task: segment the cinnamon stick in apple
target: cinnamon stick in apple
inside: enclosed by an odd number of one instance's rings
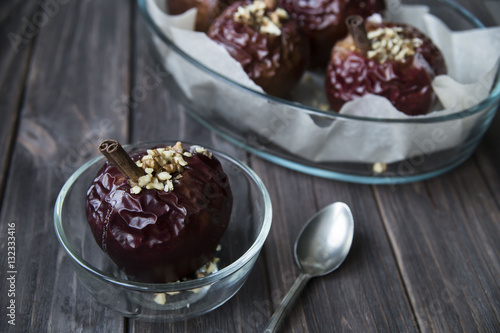
[[[100,144],[99,149],[102,154],[116,167],[120,170],[120,172],[133,181],[137,181],[137,179],[145,174],[143,170],[135,164],[135,163],[129,155],[123,148],[118,141],[114,140],[105,140]]]
[[[365,29],[364,20],[361,16],[357,15],[351,15],[346,18],[346,24],[350,33],[352,36],[355,46],[359,49],[365,54],[370,50],[371,46],[370,42],[367,36],[366,30]]]

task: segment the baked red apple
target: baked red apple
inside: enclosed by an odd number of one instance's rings
[[[274,8],[263,1],[258,0],[254,1],[239,1],[228,7],[212,24],[207,34],[213,40],[226,48],[229,54],[240,63],[247,75],[268,94],[280,97],[284,97],[297,85],[306,69],[309,61],[309,51],[307,41],[294,20],[290,20],[286,11],[278,7]]]
[[[101,146],[103,153],[108,157],[111,150],[115,157],[105,163],[88,189],[86,203],[86,211],[88,222],[96,241],[101,248],[127,275],[132,280],[151,283],[172,282],[193,276],[197,270],[210,261],[229,222],[232,206],[232,194],[227,176],[223,170],[219,161],[207,150],[199,146],[183,148],[181,142],[174,146],[152,148],[123,158],[128,164],[127,168],[121,167],[122,163],[116,156],[118,150],[125,152],[116,142],[106,141]]]
[[[331,53],[331,58],[327,68],[325,85],[327,96],[333,110],[339,111],[344,103],[367,94],[373,94],[386,97],[398,110],[410,115],[427,114],[435,102],[435,96],[431,84],[434,77],[446,73],[446,67],[443,55],[430,39],[414,27],[405,24],[386,22],[379,23],[371,22],[362,23],[361,17],[350,17],[351,21],[357,21],[354,36],[350,34],[344,39],[336,43]]]
[[[347,17],[351,15],[359,15],[364,18],[366,18],[375,13],[385,10],[385,0],[280,0],[279,5],[287,11],[292,19],[296,20],[309,39],[311,50],[311,67],[319,67],[323,68],[327,65],[332,47],[338,40],[343,39],[347,35],[348,31],[344,22]]]
[[[195,26],[196,31],[206,32],[212,22],[227,6],[236,0],[166,0],[166,7],[168,14],[175,15],[181,14],[192,8],[197,8],[197,12]]]

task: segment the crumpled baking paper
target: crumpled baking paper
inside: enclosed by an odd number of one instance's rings
[[[339,113],[345,115],[360,116],[394,119],[394,122],[353,121],[348,118],[325,119],[304,111],[301,105],[317,106],[326,103],[321,75],[309,72],[293,93],[297,106],[278,103],[260,98],[239,89],[231,89],[219,80],[200,70],[171,51],[156,37],[155,44],[164,60],[164,65],[173,76],[185,95],[199,108],[198,112],[206,118],[238,126],[241,133],[253,133],[248,144],[252,146],[273,144],[289,153],[312,162],[322,163],[337,162],[390,163],[418,156],[427,155],[458,146],[465,141],[478,122],[482,120],[483,112],[468,117],[438,122],[424,122],[434,117],[456,113],[477,104],[489,95],[499,65],[500,55],[500,27],[453,32],[441,20],[430,14],[428,8],[420,5],[402,6],[392,4],[389,20],[411,24],[430,37],[443,53],[448,67],[448,75],[437,76],[432,84],[441,104],[440,109],[426,115],[410,117],[396,110],[387,99],[373,95],[368,95],[345,104]],[[178,47],[200,63],[215,72],[257,92],[263,93],[262,89],[250,80],[239,64],[222,47],[211,40],[203,33],[193,31],[196,10],[192,9],[179,16],[168,16],[163,9],[164,1],[146,0],[147,8],[154,22]],[[396,119],[421,118],[423,123],[402,123]]]

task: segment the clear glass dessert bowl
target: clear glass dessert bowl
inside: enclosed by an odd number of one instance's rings
[[[202,33],[185,35],[184,21],[170,21],[160,7],[166,2],[162,0],[138,0],[140,11],[147,25],[152,56],[162,70],[156,78],[164,83],[192,117],[226,139],[265,159],[292,169],[318,176],[351,182],[375,184],[391,184],[422,180],[447,172],[465,161],[474,151],[498,109],[500,97],[500,77],[498,68],[486,75],[491,82],[482,86],[483,78],[477,76],[473,65],[489,60],[494,63],[496,56],[466,59],[459,66],[447,48],[444,52],[453,78],[462,84],[468,84],[472,81],[481,83],[470,93],[449,93],[446,108],[440,98],[433,113],[423,116],[403,117],[388,115],[373,116],[353,113],[339,113],[325,109],[324,80],[315,70],[307,73],[300,85],[287,99],[274,97],[252,88],[233,77],[234,68],[225,71],[226,62],[211,58],[211,53],[205,51]],[[486,31],[483,24],[466,10],[452,1],[414,0],[402,1],[403,7],[389,5],[384,15],[390,20],[397,17],[402,22],[418,26],[423,23],[433,34],[442,25],[451,31],[459,33],[475,30]],[[450,40],[446,35],[431,36],[433,41],[445,46]],[[463,49],[479,53],[483,47],[475,48],[464,44]],[[371,108],[386,107],[377,99]],[[452,39],[462,41],[465,33]],[[452,102],[458,96],[462,96],[460,102]]]
[[[54,213],[54,224],[57,237],[73,265],[79,280],[95,298],[98,302],[124,316],[146,320],[167,322],[188,319],[204,314],[218,307],[228,300],[242,287],[254,265],[271,227],[272,215],[272,205],[266,188],[256,174],[242,162],[216,150],[207,147],[220,162],[228,178],[233,194],[233,207],[230,220],[215,257],[220,259],[213,273],[197,279],[168,283],[145,283],[130,281],[101,249],[96,242],[86,219],[85,202],[87,189],[104,162],[103,156],[94,158],[75,171],[62,188],[56,201]],[[144,150],[160,143],[145,143],[123,147],[129,152]],[[161,145],[172,145],[176,142],[162,142]]]

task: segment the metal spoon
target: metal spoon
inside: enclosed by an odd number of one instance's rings
[[[276,332],[289,309],[308,281],[312,278],[328,274],[338,268],[342,263],[346,257],[350,249],[352,242],[354,230],[354,222],[352,214],[349,208],[345,203],[340,202],[336,202],[324,208],[313,216],[301,231],[294,247],[295,260],[301,271],[298,277],[271,318],[263,333],[269,333]]]

